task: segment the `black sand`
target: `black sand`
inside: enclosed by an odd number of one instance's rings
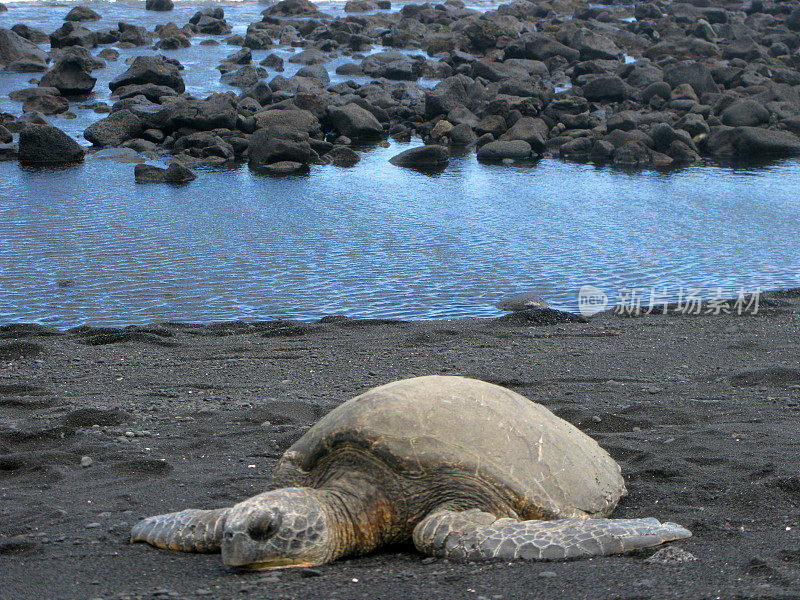
[[[797,598],[800,587],[800,473],[798,465],[800,406],[800,291],[764,296],[758,315],[598,317],[589,322],[534,326],[479,320],[397,323],[349,322],[195,326],[163,325],[122,330],[83,329],[57,335],[37,327],[6,326],[0,333],[0,523],[0,599],[7,600],[42,598],[571,598]],[[621,517],[651,516],[681,523],[694,531],[694,538],[673,545],[696,556],[696,561],[668,564],[648,562],[654,550],[574,562],[457,564],[423,557],[406,547],[313,569],[244,573],[225,568],[218,555],[185,555],[127,543],[130,525],[142,516],[184,508],[227,505],[262,490],[280,453],[322,414],[340,402],[371,387],[395,379],[431,373],[462,374],[502,384],[540,402],[596,438],[622,464],[629,491],[614,514]],[[82,457],[91,457],[92,465],[81,467]]]

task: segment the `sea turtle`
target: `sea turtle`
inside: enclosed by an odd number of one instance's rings
[[[131,542],[143,541],[164,549],[203,552],[221,551],[226,565],[262,569],[326,564],[344,556],[366,553],[386,544],[412,541],[418,550],[428,555],[461,559],[562,559],[624,552],[691,536],[689,531],[678,525],[649,518],[612,520],[606,518],[626,491],[619,466],[595,441],[542,406],[510,390],[478,380],[454,376],[427,376],[397,381],[370,390],[332,410],[286,451],[276,467],[272,489],[227,508],[208,510],[191,509],[144,519],[132,527]]]

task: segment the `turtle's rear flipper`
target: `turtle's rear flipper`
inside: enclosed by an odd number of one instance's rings
[[[178,512],[154,516],[144,519],[132,527],[130,542],[146,542],[154,546],[165,549],[188,552],[219,552],[228,508],[212,510],[204,510],[190,509]]]
[[[619,553],[657,545],[669,541],[691,537],[691,532],[675,523],[662,523],[652,518],[635,519],[573,518],[545,521],[520,521],[508,518],[498,518],[491,514],[474,509],[465,511],[442,511],[429,516],[417,525],[413,534],[414,543],[421,552],[435,556],[468,560],[495,559],[557,560]]]

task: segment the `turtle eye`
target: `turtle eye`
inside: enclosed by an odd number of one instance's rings
[[[247,533],[249,537],[255,541],[263,542],[274,536],[278,529],[280,524],[280,516],[267,513],[258,516],[251,520],[247,528]]]

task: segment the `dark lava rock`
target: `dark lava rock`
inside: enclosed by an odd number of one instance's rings
[[[220,79],[222,82],[234,87],[244,88],[248,88],[253,86],[261,79],[268,74],[265,69],[250,65],[246,65],[234,71],[223,74]]]
[[[769,111],[760,103],[754,100],[748,99],[735,101],[724,110],[720,116],[722,123],[729,126],[756,126],[768,123],[770,118]]]
[[[520,140],[510,140],[508,141],[498,141],[490,142],[480,147],[477,153],[478,160],[486,162],[500,162],[506,159],[520,160],[529,158],[531,155],[531,146],[526,141]]]
[[[96,12],[85,6],[79,5],[70,10],[64,18],[65,21],[71,21],[75,22],[84,21],[93,21],[100,20],[101,16]]]
[[[298,131],[290,128],[278,126],[271,126],[256,131],[250,138],[248,148],[249,164],[251,168],[258,169],[275,162],[288,161],[306,164],[320,160],[317,154],[310,146],[307,133]]]
[[[59,48],[78,45],[78,46],[93,47],[97,45],[97,39],[96,34],[78,23],[68,21],[50,35],[50,43],[52,48]]]
[[[64,164],[82,161],[84,157],[84,150],[70,137],[65,133],[57,128],[49,125],[30,125],[20,132],[19,143],[19,158],[21,163],[34,165],[45,164]]]
[[[97,79],[90,74],[91,68],[83,57],[68,53],[57,60],[53,67],[44,74],[40,81],[40,86],[51,87],[58,89],[60,93],[65,95],[90,93],[94,86]]]
[[[572,322],[587,323],[588,319],[580,315],[548,308],[538,308],[513,312],[507,315],[501,316],[494,320],[497,324],[513,326],[548,325]]]
[[[122,22],[118,22],[118,41],[131,44],[135,46],[141,46],[150,44],[152,41],[152,36],[148,30],[144,27]]]
[[[18,145],[13,143],[0,143],[0,161],[6,161],[17,160],[19,157]]]
[[[582,86],[583,94],[586,99],[592,101],[620,101],[629,95],[628,87],[620,77],[616,76],[604,76],[591,80]]]
[[[152,84],[138,84],[134,85],[128,85],[117,88],[111,96],[121,99],[130,98],[137,96],[143,96],[149,101],[155,103],[160,103],[166,98],[177,96],[177,92],[173,89],[169,87]]]
[[[383,133],[383,129],[380,123],[371,112],[354,103],[349,103],[343,106],[333,106],[328,108],[328,119],[336,132],[352,139],[372,139],[381,137]]]
[[[287,175],[302,172],[308,170],[308,164],[292,161],[278,161],[280,162],[272,163],[260,167],[259,171],[265,173],[273,175]]]
[[[7,71],[36,72],[45,71],[47,67],[47,54],[33,43],[8,29],[0,28],[0,67],[4,67]]]
[[[95,146],[104,147],[113,147],[118,146],[123,142],[137,137],[143,130],[142,122],[137,116],[127,109],[123,109],[112,113],[89,126],[84,132],[84,138]]]
[[[537,153],[541,153],[544,148],[548,133],[548,127],[541,119],[529,117],[520,117],[500,138],[501,141],[512,140],[523,140],[529,144],[533,152]]]
[[[146,10],[157,11],[169,11],[173,9],[174,5],[173,0],[146,0]]]
[[[160,127],[168,131],[173,131],[182,127],[203,131],[207,131],[215,129],[235,129],[237,121],[237,109],[236,100],[232,93],[218,94],[213,94],[202,100],[180,99],[161,110],[156,116],[156,120],[164,124]]]
[[[706,142],[706,146],[712,155],[719,157],[734,158],[757,159],[767,157],[796,156],[800,154],[800,138],[792,133],[785,131],[770,130],[756,127],[732,127],[721,126],[712,128]]]
[[[41,43],[45,43],[49,41],[49,37],[47,33],[29,26],[23,23],[17,23],[10,29],[20,36],[30,41],[38,44]]]
[[[495,306],[500,310],[505,311],[516,312],[534,309],[548,308],[548,303],[542,297],[534,293],[530,292],[528,293],[518,294],[507,298],[499,302]]]
[[[360,161],[360,155],[350,148],[343,146],[337,146],[330,150],[326,155],[334,166],[345,167],[352,167]]]
[[[569,46],[574,49],[579,51],[581,60],[607,59],[616,60],[621,56],[622,52],[618,46],[609,38],[585,28],[580,28],[573,33],[570,37]]]
[[[505,48],[505,58],[522,58],[543,61],[556,57],[562,57],[571,63],[580,59],[580,51],[569,47],[557,41],[538,33],[522,35],[518,40],[512,42]]]
[[[2,125],[0,125],[0,143],[7,144],[12,142],[13,137],[10,131]]]
[[[459,75],[445,79],[430,90],[425,93],[425,115],[429,119],[442,114],[447,114],[452,110],[464,106],[468,107],[480,99],[478,90],[474,81],[468,77]]]
[[[415,148],[404,151],[390,159],[390,163],[397,166],[420,169],[431,168],[439,168],[448,164],[449,160],[449,151],[447,147],[438,145],[427,145]]]
[[[712,76],[710,69],[703,64],[695,61],[684,61],[664,67],[664,80],[673,88],[680,84],[685,83],[689,84],[699,97],[706,92],[719,92],[719,88]]]
[[[136,183],[162,183],[181,184],[190,182],[196,179],[196,174],[186,167],[177,162],[173,162],[165,169],[156,166],[144,164],[137,164],[134,169],[135,179]]]
[[[318,134],[321,130],[321,126],[318,118],[311,111],[300,109],[269,109],[257,112],[253,116],[258,128],[262,128],[274,126],[283,127],[310,135]]]
[[[329,16],[317,9],[316,5],[308,0],[282,0],[261,13],[266,17],[312,17]]]
[[[28,113],[36,112],[46,115],[51,115],[60,114],[66,112],[69,107],[69,103],[67,99],[59,95],[43,95],[41,96],[32,96],[24,101],[23,106],[23,112]]]
[[[182,94],[185,90],[185,85],[176,65],[161,56],[140,56],[135,58],[129,69],[109,83],[109,88],[113,91],[120,87],[125,85],[150,83],[169,87]]]

